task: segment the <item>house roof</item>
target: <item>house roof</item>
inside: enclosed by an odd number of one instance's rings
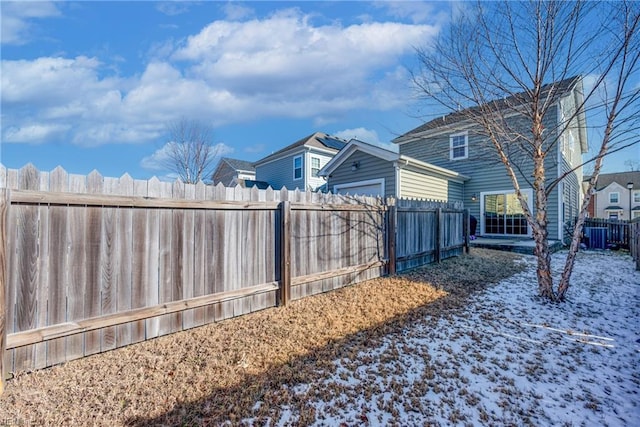
[[[399,143],[406,139],[416,135],[467,120],[469,116],[480,112],[480,106],[473,106],[460,111],[457,111],[437,118],[427,122],[416,128],[394,139],[393,143]],[[581,76],[574,76],[563,80],[545,85],[542,88],[543,94],[548,94],[553,90],[553,94],[554,100],[570,92],[581,79]],[[505,98],[492,101],[484,105],[492,104],[492,110],[500,110],[512,108],[514,105],[520,105],[527,102],[529,96],[525,91]]]
[[[240,171],[244,171],[255,172],[255,168],[253,167],[253,163],[248,161],[236,159],[226,157],[222,157],[220,161],[227,163],[232,169]]]
[[[337,137],[329,135],[323,132],[315,132],[315,133],[305,137],[253,163],[254,166],[276,159],[293,150],[303,146],[318,148],[331,151],[336,153],[346,145],[346,141]]]
[[[629,182],[633,182],[633,188],[640,191],[640,171],[628,171],[626,172],[621,172],[605,174],[600,174],[596,183],[596,191],[600,191],[615,182],[625,188]],[[585,176],[583,181],[588,181],[590,178],[590,176]]]
[[[623,210],[623,208],[619,206],[611,205],[613,206],[608,206],[604,209],[605,211],[608,210],[614,210],[618,211],[619,210]]]
[[[428,172],[440,174],[457,181],[465,181],[470,178],[451,170],[420,161],[411,157],[399,154],[397,149],[388,149],[361,141],[356,139],[351,139],[345,147],[324,166],[319,172],[319,176],[328,176],[356,151],[360,151],[389,162],[396,162],[400,163],[404,166],[410,165]]]

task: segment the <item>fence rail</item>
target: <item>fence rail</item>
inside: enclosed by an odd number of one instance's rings
[[[34,370],[174,332],[284,304],[297,299],[443,259],[461,253],[465,246],[468,215],[459,205],[434,202],[353,197],[284,190],[278,191],[161,182],[155,178],[148,181],[134,180],[126,174],[120,178],[106,178],[95,172],[86,176],[69,174],[60,168],[44,173],[29,165],[19,170],[0,167],[0,356],[2,381],[10,371]]]

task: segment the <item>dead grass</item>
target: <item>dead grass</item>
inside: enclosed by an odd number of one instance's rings
[[[389,332],[401,330],[406,323],[429,317],[437,319],[463,307],[466,299],[470,294],[521,270],[521,265],[515,262],[519,255],[475,248],[471,254],[452,259],[395,277],[377,279],[340,290],[294,302],[285,308],[276,308],[156,339],[29,374],[20,374],[10,381],[0,401],[0,422],[19,424],[72,425],[202,425],[235,424],[251,416],[258,425],[266,416],[277,419],[283,405],[294,407],[301,412],[300,424],[316,421],[314,411],[288,389],[297,384],[305,384],[335,368],[332,362],[373,346]],[[337,389],[325,391],[334,395],[341,392]]]

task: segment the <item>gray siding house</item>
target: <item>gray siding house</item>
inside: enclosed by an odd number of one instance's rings
[[[464,182],[469,178],[456,172],[417,160],[408,156],[400,155],[397,150],[390,150],[361,141],[353,139],[320,171],[320,175],[326,177],[329,191],[339,194],[363,195],[405,198],[415,198],[448,201],[462,201]]]
[[[247,161],[223,157],[220,160],[212,175],[212,180],[214,185],[221,183],[225,186],[234,186],[243,180],[255,180],[256,173],[252,163]]]
[[[334,157],[337,152],[345,146],[346,141],[322,132],[316,132],[254,163],[257,180],[267,182],[275,191],[285,187],[289,189],[299,189],[303,191],[317,191],[326,184],[325,180],[319,175],[319,171]]]
[[[463,184],[462,197],[465,206],[478,221],[478,234],[486,236],[531,236],[531,232],[520,207],[511,181],[491,144],[478,126],[469,119],[468,109],[435,119],[393,140],[399,147],[399,153],[432,165],[456,172],[470,178]],[[556,90],[552,107],[544,118],[546,144],[552,151],[546,158],[546,174],[548,182],[561,177],[561,182],[552,189],[548,199],[549,239],[563,240],[565,223],[571,220],[577,215],[582,198],[582,154],[588,151],[584,110],[580,112],[570,123],[564,118],[573,116],[576,109],[583,104],[582,80],[579,76],[552,84]],[[516,164],[521,189],[528,199],[529,207],[533,210],[533,192],[530,184],[533,167],[521,151],[515,150],[509,154],[511,163]],[[528,123],[518,111],[508,106],[512,104],[507,97],[502,104],[502,115],[511,129],[517,129],[522,133],[530,132]]]

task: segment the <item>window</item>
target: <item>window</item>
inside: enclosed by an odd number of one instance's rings
[[[640,218],[640,211],[632,211],[632,219],[639,218]]]
[[[635,190],[633,193],[633,203],[640,203],[640,190]]]
[[[450,159],[453,160],[464,159],[468,157],[468,136],[466,132],[465,133],[450,135]]]
[[[616,210],[616,212],[608,212],[608,219],[614,220],[618,220],[619,216],[619,214]]]
[[[320,158],[315,157],[311,157],[311,176],[313,177],[317,177],[320,169]]]
[[[298,180],[302,178],[302,156],[297,156],[293,158],[294,176],[294,180]]]
[[[619,203],[619,193],[617,192],[613,192],[609,194],[609,203],[615,203],[615,204]]]

